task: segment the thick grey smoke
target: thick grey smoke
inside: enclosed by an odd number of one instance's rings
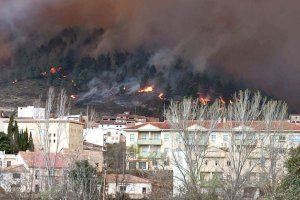
[[[296,0],[229,0],[225,1],[215,0],[93,0],[86,1],[78,0],[67,0],[63,1],[53,0],[42,1],[34,0],[21,1],[15,0],[0,0],[0,60],[7,65],[11,64],[13,59],[10,53],[18,41],[39,36],[43,36],[59,30],[64,27],[77,25],[84,26],[101,26],[107,29],[102,39],[90,53],[95,54],[116,49],[129,51],[141,46],[150,50],[158,52],[151,61],[165,66],[165,62],[172,62],[172,58],[165,58],[166,52],[170,52],[172,56],[180,55],[193,63],[199,71],[210,67],[225,73],[233,75],[236,79],[241,80],[250,86],[256,87],[287,101],[296,110],[300,105],[300,66],[300,59],[299,55],[300,45],[300,28],[298,24],[300,17],[300,2]]]

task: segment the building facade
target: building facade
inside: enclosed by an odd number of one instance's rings
[[[28,133],[32,133],[33,143],[34,141],[35,150],[41,150],[44,148],[49,148],[50,152],[60,152],[67,149],[70,150],[83,150],[83,132],[84,124],[80,122],[76,121],[67,120],[51,119],[48,120],[42,119],[16,118],[17,124],[18,122],[19,131],[24,131],[27,129]],[[7,134],[8,123],[9,125],[9,119],[5,119],[3,122],[3,129]]]

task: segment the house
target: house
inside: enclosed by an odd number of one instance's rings
[[[123,175],[121,174],[109,174],[105,176],[105,179],[107,195],[114,197],[115,197],[116,193],[122,193],[126,194],[132,199],[142,199],[148,197],[151,193],[152,189],[152,185],[150,181],[147,179],[128,174]]]
[[[16,160],[15,165],[10,166],[2,168],[1,173],[2,179],[0,179],[0,184],[3,189],[7,192],[12,192],[13,190],[17,190],[21,192],[36,192],[43,191],[47,186],[49,179],[55,183],[61,183],[64,179],[65,176],[71,165],[80,160],[88,160],[91,165],[98,168],[99,172],[102,170],[103,162],[103,155],[102,151],[85,150],[75,153],[66,151],[62,153],[28,152],[30,151],[23,152],[19,152],[16,156]]]
[[[13,165],[16,165],[18,163],[17,158],[17,156],[13,154],[5,154],[5,152],[4,151],[0,151],[0,169],[2,168],[9,167]]]
[[[76,150],[82,150],[83,146],[83,132],[84,124],[80,122],[76,121],[60,119],[42,119],[20,118],[16,118],[18,125],[20,131],[24,131],[27,129],[32,135],[35,150],[42,150],[45,148],[50,149],[50,152],[60,152],[66,149],[75,151]],[[7,128],[9,123],[9,119],[3,120],[5,133],[7,133]]]
[[[30,179],[29,170],[25,168],[26,167],[22,164],[17,164],[19,165],[15,165],[6,167],[1,170],[0,179],[0,187],[6,192],[25,192],[30,191],[29,186],[30,186],[29,181]]]

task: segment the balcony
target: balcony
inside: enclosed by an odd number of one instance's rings
[[[139,155],[140,158],[161,158],[162,154],[161,152],[155,152],[151,151],[153,152],[140,152]]]
[[[138,139],[137,144],[140,145],[160,145],[162,144],[162,140],[160,139],[153,139],[149,138],[151,139]]]

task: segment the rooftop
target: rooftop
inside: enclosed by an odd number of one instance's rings
[[[119,183],[151,183],[151,181],[147,179],[142,178],[132,175],[128,174],[122,175],[124,174],[108,174],[107,176],[106,174],[106,179],[107,183],[116,183],[116,181]]]

